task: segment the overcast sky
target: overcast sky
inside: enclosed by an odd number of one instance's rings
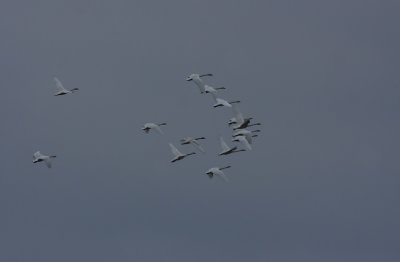
[[[172,0],[168,1],[92,0],[1,0],[0,5],[0,118],[0,261],[17,262],[195,261],[354,262],[400,262],[400,170],[399,155],[400,69],[399,0],[318,0],[214,1]],[[224,136],[229,143],[230,131],[226,123],[232,114],[228,108],[213,109],[211,96],[200,94],[194,84],[184,79],[193,72],[215,74],[205,80],[212,86],[226,86],[219,94],[227,100],[240,100],[243,113],[262,123],[262,133],[255,140],[253,151],[219,158],[218,135]],[[206,136],[204,156],[199,154],[173,164],[167,142],[173,142],[184,152],[192,151],[191,147],[178,146],[179,139],[185,136]],[[211,180],[204,174],[209,167],[227,165],[233,166],[225,172],[230,180],[227,184],[217,178]],[[32,163],[32,155],[36,150],[57,155],[52,168]],[[164,136],[142,133],[141,126],[147,122],[167,122]],[[79,93],[55,98],[54,76],[58,77],[66,88],[80,88]]]

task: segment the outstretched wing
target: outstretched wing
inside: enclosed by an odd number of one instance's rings
[[[169,143],[170,148],[172,153],[176,156],[182,155],[182,153],[171,143]]]
[[[235,119],[237,124],[240,125],[244,122],[244,118],[243,115],[236,104],[232,104],[232,107]]]
[[[250,144],[246,138],[245,136],[239,136],[238,138],[241,143],[245,146],[247,150],[251,151],[252,149],[251,145]]]
[[[54,76],[54,80],[56,84],[56,88],[57,86],[58,91],[67,91],[63,86],[63,85],[59,79],[55,77]]]
[[[224,181],[228,182],[229,180],[226,176],[223,171],[219,170],[217,170],[216,169],[215,174],[221,177]]]
[[[154,128],[159,134],[163,135],[164,134],[159,125],[155,125]]]
[[[220,142],[222,150],[225,151],[230,150],[230,147],[227,145],[222,136],[220,136]]]
[[[205,151],[201,145],[195,140],[192,140],[191,143],[193,146],[197,148],[200,152],[205,153]]]
[[[203,81],[199,78],[194,78],[193,80],[198,88],[199,88],[200,92],[200,93],[204,93],[205,91],[205,89]]]
[[[44,161],[47,167],[50,168],[52,167],[52,164],[50,159],[45,159]]]
[[[249,144],[252,144],[252,134],[251,133],[248,133],[244,134],[245,139],[246,139]]]

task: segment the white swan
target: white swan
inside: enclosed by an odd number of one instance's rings
[[[163,132],[160,127],[160,126],[164,125],[168,125],[165,123],[156,124],[154,123],[146,123],[142,128],[142,129],[145,133],[149,133],[152,129],[157,131],[159,134],[163,134]]]
[[[236,136],[233,140],[232,138],[232,142],[241,142],[247,149],[247,150],[251,151],[252,149],[251,145],[249,144],[252,144],[248,141],[247,137],[243,136]]]
[[[207,85],[204,85],[204,89],[205,91],[203,92],[208,93],[212,93],[217,94],[217,90],[223,90],[227,89],[225,87],[221,87],[215,88],[211,86]]]
[[[171,151],[175,157],[171,160],[172,163],[177,161],[180,160],[181,160],[190,155],[197,154],[194,152],[186,154],[182,154],[172,143],[169,143],[169,144]]]
[[[232,167],[230,166],[224,166],[226,167],[217,168],[219,167],[214,167],[209,169],[206,173],[209,177],[211,179],[215,175],[219,176],[226,181],[228,181],[228,178],[227,178],[222,170]]]
[[[206,91],[204,85],[203,81],[202,81],[201,77],[208,76],[213,76],[213,74],[209,73],[207,74],[201,74],[203,75],[197,74],[192,74],[186,78],[186,81],[193,81],[199,89],[200,91],[200,93],[204,93]]]
[[[233,130],[242,129],[252,126],[261,125],[261,123],[258,123],[250,124],[250,122],[253,118],[252,117],[246,118],[243,117],[243,115],[236,105],[232,105],[233,113],[234,113],[234,117],[229,120],[228,125],[232,126],[233,124]]]
[[[204,137],[200,137],[196,138],[190,137],[186,137],[186,138],[179,140],[181,141],[181,145],[184,145],[191,144],[199,150],[200,152],[205,153],[205,151],[198,141],[199,140],[207,139]]]
[[[49,168],[51,168],[52,167],[51,158],[55,158],[56,157],[55,155],[47,156],[40,153],[42,152],[38,151],[33,154],[33,161],[31,162],[36,163],[41,162],[45,162],[46,166]]]
[[[216,103],[212,106],[215,107],[213,108],[225,106],[226,107],[232,107],[232,104],[239,103],[240,103],[239,99],[238,101],[233,101],[229,102],[223,99],[217,97],[215,93],[209,93],[212,95],[213,99],[215,102]]]
[[[220,138],[220,142],[222,150],[223,151],[219,153],[220,157],[222,155],[227,155],[233,153],[244,151],[247,151],[243,149],[238,150],[236,146],[235,146],[231,148],[227,145],[222,136]]]
[[[79,88],[74,88],[70,90],[65,89],[61,82],[58,78],[54,77],[54,80],[56,84],[56,88],[58,89],[58,92],[53,95],[55,96],[59,96],[69,94],[79,90]]]

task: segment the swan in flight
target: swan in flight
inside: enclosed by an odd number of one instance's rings
[[[201,78],[201,77],[208,76],[213,76],[213,74],[209,73],[207,74],[192,74],[186,78],[186,81],[193,81],[199,89],[200,91],[200,93],[204,93],[206,91],[205,88],[204,84]]]
[[[229,102],[223,99],[217,97],[216,94],[211,92],[210,94],[211,94],[215,102],[215,104],[213,106],[214,108],[223,106],[228,107],[232,107],[232,104],[239,103],[240,103],[239,99],[238,101],[233,101]]]
[[[215,88],[211,86],[207,85],[204,85],[204,92],[202,93],[212,93],[217,94],[217,90],[223,90],[227,89],[225,87],[221,87]]]
[[[208,175],[210,179],[212,179],[214,175],[218,176],[225,180],[226,181],[228,181],[228,178],[227,178],[222,170],[232,167],[230,166],[224,166],[226,167],[217,168],[219,167],[214,167],[209,169],[206,173]]]
[[[33,163],[44,162],[48,168],[50,168],[52,167],[51,158],[55,158],[56,157],[55,155],[49,156],[44,155],[39,151],[38,151],[33,154]]]
[[[190,137],[186,137],[188,138],[181,139],[181,145],[184,145],[191,144],[199,150],[200,152],[205,153],[205,151],[198,141],[199,140],[207,139],[204,137],[200,137],[196,138]]]
[[[79,88],[74,88],[70,90],[65,89],[61,82],[58,78],[54,77],[54,80],[56,84],[56,88],[58,89],[57,93],[54,94],[54,96],[58,96],[74,93],[74,92],[79,90]]]
[[[229,120],[228,125],[233,125],[233,128],[234,130],[247,128],[248,127],[257,125],[261,125],[261,123],[258,123],[250,124],[250,122],[253,118],[252,117],[246,118],[243,117],[243,115],[236,105],[233,105],[232,107],[234,115],[234,117]]]
[[[251,139],[250,142],[246,136],[236,136],[233,140],[232,138],[232,142],[241,142],[247,149],[247,150],[251,151],[252,149],[251,144],[250,146],[251,142]]]
[[[146,123],[142,128],[142,129],[145,133],[149,133],[152,129],[157,131],[159,134],[163,134],[163,132],[160,127],[160,126],[164,125],[168,125],[165,123],[156,124],[154,123]]]
[[[197,154],[194,152],[186,154],[182,154],[172,143],[169,143],[169,144],[171,151],[175,157],[171,160],[172,163],[177,161],[180,160],[181,160],[190,155]]]
[[[222,150],[223,151],[219,153],[220,157],[222,155],[227,155],[233,153],[244,151],[247,151],[243,149],[238,150],[236,146],[235,146],[231,148],[227,145],[222,136],[220,138],[220,142]]]

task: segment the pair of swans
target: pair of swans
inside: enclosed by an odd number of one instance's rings
[[[198,141],[199,140],[203,140],[207,138],[203,137],[199,137],[195,138],[191,137],[187,137],[180,140],[182,146],[183,145],[187,145],[191,144],[192,145],[202,153],[205,153],[205,151],[201,145]],[[175,157],[171,160],[171,162],[175,162],[179,160],[181,160],[190,155],[196,154],[197,153],[193,152],[186,154],[181,153],[172,143],[169,143],[169,144],[171,151]]]
[[[213,99],[215,103],[213,106],[214,108],[221,107],[232,107],[232,104],[241,102],[239,101],[234,101],[228,102],[228,101],[221,98],[217,97],[217,90],[225,89],[227,88],[223,87],[215,88],[208,85],[205,85],[201,78],[201,77],[208,76],[213,76],[213,74],[208,73],[210,74],[191,74],[188,78],[187,76],[186,81],[193,81],[199,89],[201,94],[206,93],[207,93],[211,94]]]
[[[213,74],[209,73],[207,74],[201,74],[203,75],[197,74],[192,74],[186,78],[186,81],[193,81],[199,89],[199,90],[201,94],[206,93],[212,93],[216,94],[217,92],[217,90],[223,90],[227,88],[223,87],[215,88],[208,85],[205,85],[201,78],[201,77],[208,76],[213,76]]]
[[[35,163],[44,162],[48,168],[51,168],[52,167],[51,158],[55,158],[56,156],[53,155],[49,156],[41,154],[41,153],[42,152],[38,151],[33,154],[33,163]],[[64,95],[71,94],[79,90],[79,88],[74,88],[69,90],[65,88],[60,80],[56,77],[54,77],[54,80],[56,85],[57,91],[54,95],[55,96],[60,96]]]

